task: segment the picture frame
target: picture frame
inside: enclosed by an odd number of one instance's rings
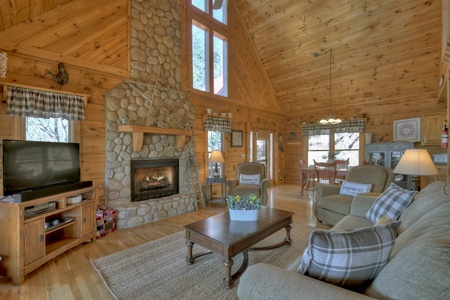
[[[413,118],[394,121],[393,128],[393,141],[400,141],[417,142],[421,141],[421,117],[416,117],[418,118]]]
[[[243,145],[243,131],[237,130],[232,130],[231,133],[231,147],[242,147]]]

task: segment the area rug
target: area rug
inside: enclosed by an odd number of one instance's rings
[[[225,270],[222,257],[217,254],[211,254],[197,258],[194,264],[188,265],[185,259],[187,252],[186,240],[183,231],[100,258],[91,260],[92,264],[113,296],[117,299],[193,299],[197,300],[206,299],[237,299],[237,287],[240,280],[236,281],[232,289],[228,290],[224,287],[222,281],[225,274]],[[262,262],[283,268],[287,268],[292,262],[302,254],[307,245],[309,234],[312,228],[306,225],[294,224],[291,231],[292,245],[270,250],[249,252],[249,266]],[[256,245],[256,246],[269,245],[275,244],[283,240],[285,236],[284,228]],[[242,253],[234,257],[233,273],[238,269],[242,262]],[[202,246],[194,245],[194,254],[199,252],[206,251]]]

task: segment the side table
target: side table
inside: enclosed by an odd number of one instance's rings
[[[224,204],[225,196],[226,192],[226,188],[225,184],[226,182],[226,178],[224,177],[207,177],[206,180],[206,203],[208,203],[208,201],[212,200],[212,188],[213,184],[221,184],[222,192],[222,207]]]

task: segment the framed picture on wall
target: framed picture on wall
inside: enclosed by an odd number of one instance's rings
[[[243,131],[236,130],[232,130],[231,133],[231,147],[242,147],[243,145]]]
[[[396,141],[420,142],[421,138],[420,134],[421,132],[421,117],[416,117],[418,118],[414,118],[394,121],[393,131],[394,141]]]

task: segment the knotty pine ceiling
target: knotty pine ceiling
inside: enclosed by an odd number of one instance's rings
[[[237,6],[274,88],[279,105],[285,115],[292,116],[310,116],[308,121],[315,122],[319,116],[329,111],[329,52],[332,48],[332,113],[338,113],[340,117],[348,118],[365,113],[381,116],[396,112],[389,108],[392,103],[400,104],[404,113],[418,111],[430,105],[430,99],[434,104],[437,98],[441,29],[441,1],[387,0],[373,0],[369,1],[355,0],[340,1],[318,0],[235,0]],[[322,55],[314,57],[314,51]],[[414,100],[416,105],[408,104]]]
[[[332,112],[344,118],[360,115],[369,111],[372,116],[383,117],[387,112],[411,114],[429,107],[437,98],[441,31],[441,1],[393,0],[353,0],[341,1],[317,0],[229,0],[230,5],[237,7],[273,86],[282,113],[288,116],[305,116],[306,121],[313,121],[330,110],[329,52],[332,48]],[[15,25],[49,11],[71,2],[70,0],[36,1],[1,1],[0,30],[5,30]],[[111,46],[107,57],[128,57],[122,53],[116,54]],[[113,30],[125,20],[116,23],[112,17],[108,26]],[[76,3],[84,3],[94,9],[96,1],[82,1]],[[121,61],[114,67],[126,69],[125,62]],[[71,49],[69,55],[77,55],[78,49]],[[95,52],[88,51],[80,54],[93,56]],[[56,39],[52,47],[61,47]],[[399,108],[390,109],[394,102]],[[314,57],[313,52],[318,52],[320,56]],[[125,47],[118,50],[123,52]]]

